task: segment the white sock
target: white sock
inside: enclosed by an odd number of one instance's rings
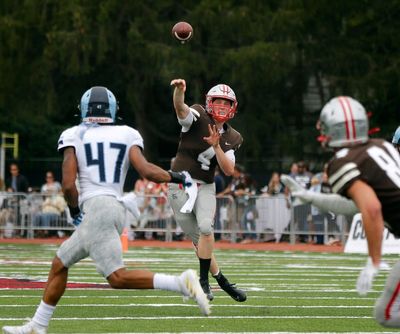
[[[32,321],[39,325],[43,327],[48,327],[49,323],[50,320],[56,307],[56,306],[49,305],[47,304],[42,300],[36,311],[35,315],[32,319]]]
[[[172,291],[180,292],[181,290],[178,281],[178,277],[176,276],[169,275],[156,273],[153,279],[153,283],[154,289],[158,289]]]

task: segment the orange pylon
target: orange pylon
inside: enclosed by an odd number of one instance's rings
[[[126,227],[124,227],[121,236],[121,240],[122,248],[123,252],[127,252],[128,250],[128,228]]]

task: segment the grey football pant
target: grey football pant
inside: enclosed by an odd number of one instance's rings
[[[57,254],[64,266],[68,268],[83,259],[89,256],[95,262],[97,271],[106,278],[112,273],[117,270],[124,267],[122,253],[122,248],[120,238],[125,220],[125,207],[112,196],[98,196],[84,201],[83,208],[84,215],[82,222],[68,239],[58,249]]]
[[[215,184],[198,184],[198,193],[192,213],[180,213],[181,208],[187,200],[188,196],[182,188],[177,184],[169,183],[168,200],[174,212],[175,220],[181,227],[185,234],[189,236],[193,243],[197,246],[200,234],[209,235],[213,233],[214,219],[216,208],[216,201]]]

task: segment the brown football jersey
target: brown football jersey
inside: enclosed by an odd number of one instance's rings
[[[215,123],[211,116],[210,116],[201,105],[196,104],[191,107],[200,113],[200,117],[192,123],[190,129],[186,132],[181,132],[179,144],[176,156],[171,166],[173,171],[187,171],[191,174],[192,178],[200,180],[206,183],[214,183],[214,174],[217,163],[214,149],[203,138],[209,136],[208,124],[214,125]],[[224,152],[232,149],[236,151],[242,143],[243,139],[239,132],[238,132],[225,122],[224,127],[224,132],[220,138],[220,146]]]
[[[384,220],[388,228],[396,235],[400,235],[400,157],[392,144],[381,139],[370,139],[367,143],[339,150],[331,160],[328,167],[329,182],[332,186],[333,192],[347,197],[347,191],[351,184],[356,180],[360,180],[366,183],[372,187],[381,203]]]

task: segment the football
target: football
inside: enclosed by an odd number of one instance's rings
[[[172,35],[178,40],[182,43],[184,43],[188,41],[192,38],[193,34],[193,30],[192,26],[188,23],[183,21],[175,24],[172,29]]]

